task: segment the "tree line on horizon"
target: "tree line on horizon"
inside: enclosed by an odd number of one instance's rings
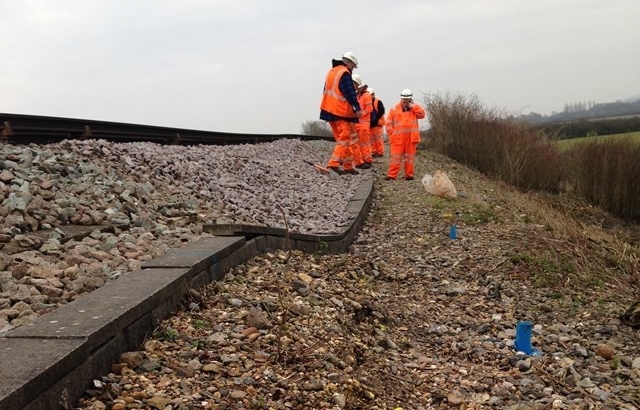
[[[544,115],[534,112],[520,115],[513,118],[519,121],[534,124],[555,123],[575,121],[611,118],[629,116],[640,116],[640,95],[629,101],[619,101],[607,103],[596,103],[592,101],[588,101],[576,103],[566,103],[563,112],[555,112],[549,115]]]

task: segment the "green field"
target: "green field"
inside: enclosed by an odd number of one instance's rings
[[[621,139],[619,140],[628,139],[640,144],[640,132],[632,132],[630,133],[617,134],[598,136],[567,139],[559,140],[558,143],[558,147],[562,150],[566,150],[571,148],[577,144],[584,143],[609,141],[613,139]]]

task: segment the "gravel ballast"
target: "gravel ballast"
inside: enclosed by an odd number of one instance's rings
[[[77,403],[66,403],[69,409],[421,409],[448,408],[481,409],[634,409],[640,406],[640,355],[637,332],[619,319],[639,292],[632,269],[639,253],[637,243],[627,240],[622,225],[603,213],[578,203],[571,209],[542,195],[521,193],[437,155],[421,150],[416,159],[417,176],[445,169],[458,190],[459,198],[447,201],[428,195],[420,180],[384,181],[388,157],[379,159],[371,172],[375,178],[373,209],[347,254],[331,255],[272,250],[230,270],[221,281],[191,291],[180,310],[158,327],[138,350],[124,353],[109,373],[87,381],[87,394]],[[245,214],[239,210],[249,200],[237,201],[235,210],[206,198],[214,195],[203,181],[183,190],[164,175],[144,199],[136,197],[139,212],[121,212],[134,227],[99,234],[127,238],[109,250],[126,248],[133,257],[106,256],[94,266],[120,266],[104,274],[103,281],[135,270],[135,262],[202,237],[197,228],[205,223],[257,223],[258,209]],[[280,187],[301,192],[336,189],[339,193],[327,202],[310,201],[309,214],[339,213],[309,220],[326,233],[342,224],[337,203],[345,204],[362,176],[343,176],[335,181],[305,165],[303,158],[323,164],[332,145],[285,141],[274,145],[282,153],[266,154],[266,147],[257,147],[256,158],[283,161],[282,173],[269,181],[277,206],[267,200],[273,225],[283,227],[281,207],[300,232],[305,232],[304,212],[300,213],[298,227],[294,223],[302,197],[278,196]],[[532,322],[532,344],[542,355],[528,356],[517,352],[514,345],[516,323],[525,320]],[[109,143],[82,142],[95,147],[83,153],[95,163],[105,150],[117,150]],[[132,177],[136,171],[152,182],[149,157],[128,166]],[[101,238],[95,230],[82,241],[65,242],[100,250]],[[228,188],[245,193],[257,184],[234,177]],[[449,237],[452,224],[457,228],[456,240]],[[252,172],[238,165],[243,178]],[[134,158],[146,158],[145,154],[128,154]],[[64,258],[65,247],[55,257]],[[250,163],[251,155],[238,162]]]
[[[349,217],[345,207],[362,177],[333,178],[319,172],[304,161],[324,164],[333,146],[330,142],[287,139],[265,144],[218,146],[169,146],[150,143],[114,143],[101,140],[69,140],[56,144],[23,146],[0,144],[0,311],[0,334],[33,321],[36,317],[99,287],[123,274],[140,269],[140,262],[163,255],[168,249],[178,248],[209,234],[201,232],[204,224],[243,224],[287,228],[292,232],[322,234],[341,232]]]

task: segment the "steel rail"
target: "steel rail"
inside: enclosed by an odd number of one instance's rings
[[[144,141],[162,144],[187,145],[215,145],[248,144],[270,142],[281,139],[324,140],[334,140],[330,137],[289,134],[252,134],[232,133],[186,129],[136,124],[82,119],[16,114],[0,113],[0,142],[18,145],[55,143],[67,139],[103,139],[115,142],[125,142]]]

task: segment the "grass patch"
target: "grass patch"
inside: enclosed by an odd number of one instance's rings
[[[508,259],[512,264],[518,266],[520,271],[528,272],[533,282],[533,286],[539,288],[554,288],[562,285],[562,281],[570,275],[574,275],[577,269],[573,261],[563,257],[559,258],[554,256],[550,257],[545,255],[535,256],[527,254],[514,254]],[[558,297],[563,296],[558,293]]]
[[[516,255],[512,255],[509,259],[512,264],[516,265],[523,264],[527,264],[531,263],[534,259],[530,256],[525,254],[514,254]]]
[[[169,326],[163,326],[159,329],[153,333],[153,337],[161,341],[174,342],[178,339],[179,335],[178,331],[174,329]]]
[[[435,217],[448,220],[459,220],[463,223],[469,226],[475,226],[492,222],[499,222],[499,218],[493,207],[482,202],[466,203],[449,200],[433,196],[427,197],[427,205],[430,210],[430,214]]]
[[[199,329],[206,329],[210,327],[210,323],[207,321],[199,319],[193,319],[192,322],[194,328]]]
[[[585,137],[565,139],[559,140],[556,143],[557,147],[562,151],[567,151],[574,148],[580,144],[589,143],[599,142],[628,140],[634,143],[640,144],[640,132],[629,132],[631,133],[614,134],[610,135],[596,136]]]
[[[491,222],[498,222],[499,219],[495,212],[493,208],[485,204],[478,203],[474,203],[468,211],[464,215],[463,219],[466,224],[471,226],[485,224]]]
[[[590,287],[599,287],[603,285],[604,283],[603,279],[594,275],[589,275],[585,278],[584,283]]]
[[[459,204],[454,201],[447,200],[436,196],[429,195],[425,198],[427,198],[427,203],[430,207],[432,209],[439,212],[442,211],[447,211],[455,213],[459,209]]]

